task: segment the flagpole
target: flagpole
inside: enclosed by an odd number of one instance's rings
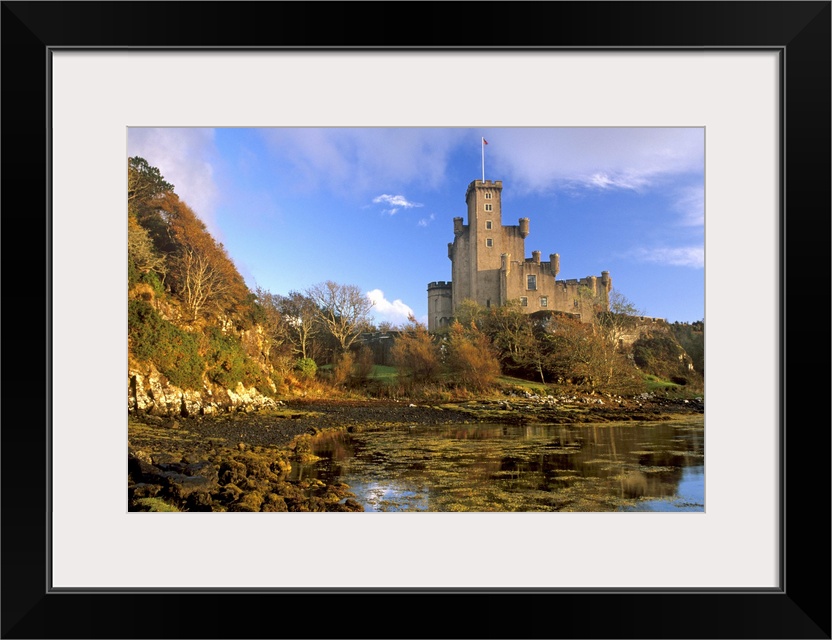
[[[485,182],[484,169],[484,149],[485,143],[484,138],[481,138],[482,160],[482,180],[483,184]]]

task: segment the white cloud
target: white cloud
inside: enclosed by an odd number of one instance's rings
[[[157,167],[166,180],[173,184],[176,194],[193,209],[215,238],[221,239],[215,218],[216,208],[219,197],[219,190],[216,184],[212,159],[216,158],[217,152],[214,141],[214,130],[206,128],[154,128],[130,127],[128,131],[128,156],[141,156],[152,166]]]
[[[464,129],[419,128],[379,128],[271,128],[262,130],[262,135],[278,157],[288,163],[278,170],[289,171],[299,188],[312,189],[325,188],[337,192],[365,193],[376,188],[380,183],[398,188],[417,182],[423,187],[433,188],[445,183],[450,155],[458,143],[466,134]]]
[[[671,266],[676,266],[698,268],[704,268],[704,247],[700,246],[689,246],[691,247],[639,249],[633,253],[633,256],[640,261]]]
[[[601,172],[583,179],[579,179],[575,181],[590,186],[606,189],[616,188],[621,189],[628,189],[637,191],[647,186],[649,181],[644,175],[611,175]]]
[[[642,190],[667,178],[687,174],[702,174],[704,170],[704,129],[700,128],[542,128],[485,130],[489,144],[485,156],[486,172],[504,177],[515,188],[529,192],[545,192],[557,188],[629,189]]]
[[[379,289],[370,290],[366,295],[373,303],[373,307],[372,312],[378,321],[387,321],[397,325],[402,324],[407,322],[409,316],[414,314],[414,310],[399,299],[392,302],[386,299],[383,292]]]
[[[680,224],[684,226],[702,226],[704,223],[704,185],[685,187],[678,192],[674,208],[683,215]]]
[[[418,226],[423,227],[427,227],[431,222],[435,220],[436,215],[432,213],[428,217],[424,218],[421,218],[418,222]]]
[[[386,204],[391,206],[390,210],[385,208],[384,212],[393,215],[403,208],[406,209],[424,206],[422,204],[408,201],[403,195],[396,195],[382,194],[373,199],[372,202],[376,204]]]

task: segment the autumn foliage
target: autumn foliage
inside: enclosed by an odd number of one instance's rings
[[[439,348],[425,326],[417,321],[414,317],[410,316],[409,323],[403,330],[396,340],[391,352],[394,363],[402,375],[409,376],[414,382],[430,382],[435,380],[440,372],[441,364]]]
[[[473,323],[467,327],[456,321],[451,327],[448,338],[446,362],[449,370],[457,381],[463,386],[472,390],[483,390],[489,387],[500,373],[500,368],[497,351],[492,344],[490,338]]]

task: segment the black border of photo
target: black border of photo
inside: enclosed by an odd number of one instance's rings
[[[2,330],[2,407],[0,508],[2,512],[0,629],[3,638],[250,638],[258,637],[361,638],[413,637],[596,638],[830,638],[830,541],[829,298],[817,289],[826,282],[830,266],[830,2],[748,2],[731,2],[299,3],[285,2],[3,2],[0,17],[2,56],[2,298],[6,312]],[[64,48],[103,50],[133,47],[198,51],[254,48],[355,50],[494,49],[767,50],[780,52],[782,87],[781,106],[780,327],[781,523],[780,589],[594,590],[557,591],[319,590],[273,592],[221,590],[56,593],[49,588],[48,566],[51,393],[50,358],[50,270],[51,246],[49,69],[51,52]],[[788,444],[787,427],[794,431],[811,430],[812,446]],[[795,300],[789,324],[787,299]],[[90,470],[79,469],[78,483]],[[82,505],[93,509],[92,495]],[[375,26],[389,19],[388,30]]]

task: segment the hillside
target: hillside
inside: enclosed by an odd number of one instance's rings
[[[237,407],[272,407],[286,377],[280,374],[277,366],[290,360],[286,345],[272,329],[276,312],[261,303],[255,293],[250,291],[224,247],[213,238],[195,212],[175,194],[174,186],[165,181],[158,168],[152,167],[142,157],[128,160],[128,407],[131,412],[188,415],[210,414]]]

